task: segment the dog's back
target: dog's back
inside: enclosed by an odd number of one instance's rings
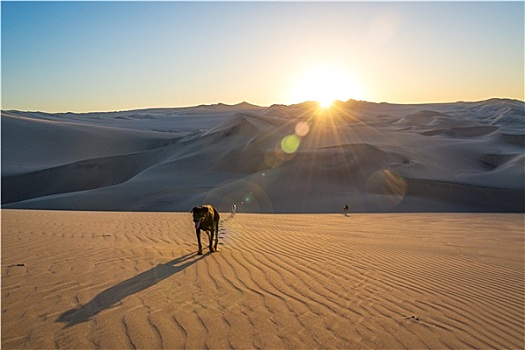
[[[215,227],[217,227],[219,222],[220,218],[218,211],[211,205],[203,205],[202,207],[207,209],[208,214],[206,218],[203,222],[203,229],[207,228],[212,229]]]
[[[212,213],[212,218],[213,222],[217,224],[218,225],[220,218],[219,212],[211,205],[206,205],[208,208],[210,213]]]

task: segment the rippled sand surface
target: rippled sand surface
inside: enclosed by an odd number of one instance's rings
[[[220,228],[219,252],[199,256],[190,213],[135,213],[2,210],[2,348],[120,348],[272,348],[524,348],[524,231],[522,214],[351,214],[347,217],[334,214],[238,214],[233,218],[224,213]]]

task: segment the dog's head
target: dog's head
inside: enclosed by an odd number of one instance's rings
[[[193,216],[193,220],[195,224],[195,228],[198,229],[200,226],[202,221],[207,217],[208,213],[208,208],[202,207],[194,207],[191,212],[192,212]]]

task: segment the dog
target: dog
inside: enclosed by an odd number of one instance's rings
[[[202,250],[201,237],[200,233],[202,229],[208,234],[209,242],[209,246],[210,252],[217,251],[218,239],[218,232],[220,216],[217,210],[211,205],[204,205],[200,207],[194,207],[191,211],[195,225],[196,232],[198,244],[198,255],[202,255]]]

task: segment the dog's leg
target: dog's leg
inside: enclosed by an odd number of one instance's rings
[[[214,230],[213,226],[210,230],[209,239],[209,246],[210,252],[214,252],[215,250],[213,246],[214,238]]]
[[[217,251],[218,242],[219,226],[219,221],[217,220],[215,227],[215,240],[214,244],[215,248],[215,251]]]
[[[196,231],[197,238],[198,244],[198,255],[202,255],[202,248],[201,239],[200,230],[201,232],[200,228],[197,228]]]

